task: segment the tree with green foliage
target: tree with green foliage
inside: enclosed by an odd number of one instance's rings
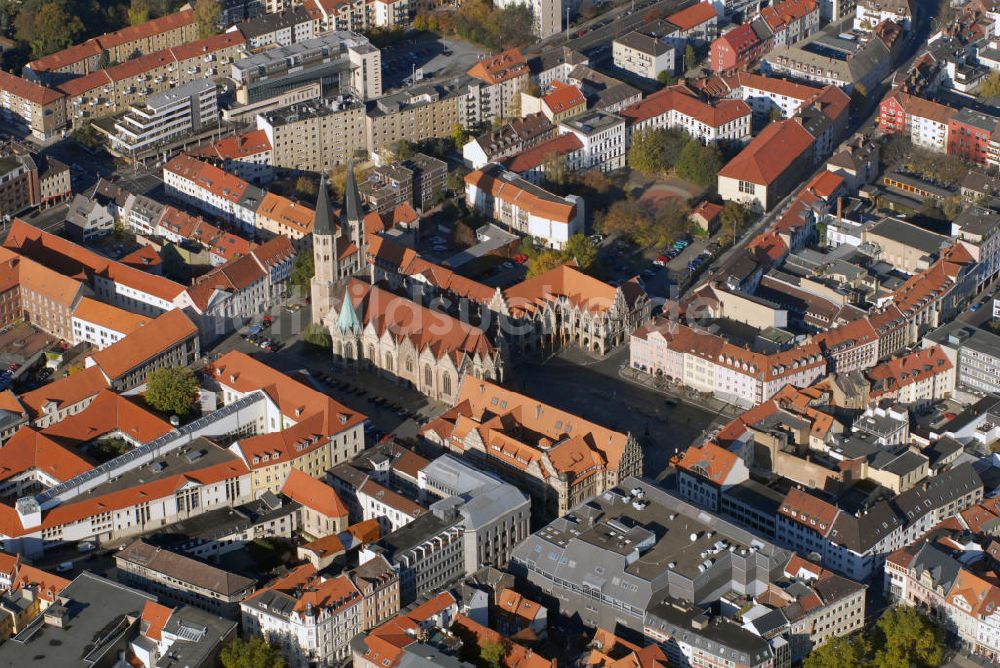
[[[749,219],[749,211],[742,204],[728,200],[723,206],[720,216],[720,225],[722,234],[728,239],[731,238],[734,245],[737,238],[743,231]]]
[[[697,57],[693,45],[687,44],[685,48],[684,57],[684,67],[685,71],[692,69],[697,64]]]
[[[308,295],[310,291],[311,283],[313,277],[315,273],[314,261],[314,257],[312,252],[307,251],[298,253],[291,269],[289,278],[291,285],[298,289],[300,293]]]
[[[189,367],[163,367],[152,371],[147,375],[144,399],[147,405],[160,412],[174,414],[181,418],[185,417],[191,412],[194,401],[198,394],[199,386],[193,371]]]
[[[149,21],[150,9],[148,0],[131,0],[128,12],[128,17],[129,25],[136,26]]]
[[[575,174],[568,167],[564,155],[553,152],[544,157],[541,167],[543,174],[544,185],[547,189],[551,190],[560,195],[564,194],[564,188],[568,186],[572,181]]]
[[[508,651],[504,644],[500,642],[487,640],[480,645],[479,650],[479,655],[480,665],[486,668],[500,668],[503,664],[503,658],[507,655]]]
[[[563,256],[568,259],[572,259],[576,261],[582,271],[590,271],[594,266],[598,259],[598,250],[592,239],[582,234],[578,233],[571,236],[566,243],[563,250]]]
[[[285,668],[286,664],[285,660],[276,647],[269,644],[262,636],[255,635],[245,640],[237,637],[224,647],[220,653],[219,660],[223,668]]]
[[[527,263],[528,270],[527,277],[531,278],[542,274],[566,263],[566,259],[562,254],[555,250],[545,249],[530,257]]]
[[[666,70],[660,72],[657,76],[657,81],[666,86],[674,85],[678,82],[678,78],[671,72]]]
[[[400,139],[395,144],[393,150],[393,154],[396,160],[403,161],[412,158],[417,151],[416,145],[411,141],[404,139]]]
[[[468,0],[462,2],[457,12],[450,12],[445,10],[418,14],[414,22],[414,27],[444,34],[453,32],[464,39],[494,51],[514,47],[527,46],[535,41],[533,30],[534,22],[531,8],[526,4],[514,4],[501,8],[496,8],[487,0]]]
[[[960,196],[955,196],[944,199],[941,203],[940,207],[943,214],[948,221],[954,221],[962,212],[966,208]]]
[[[978,92],[978,96],[984,98],[992,98],[1000,96],[1000,72],[992,71],[986,78],[981,85]]]
[[[897,606],[887,610],[877,622],[873,645],[875,649],[873,664],[874,668],[934,668],[943,662],[945,647],[945,635],[943,630],[925,614],[910,606]]]
[[[445,186],[447,190],[454,194],[459,194],[464,192],[465,184],[465,176],[466,174],[464,169],[457,169],[450,172],[449,173],[446,179]]]
[[[294,187],[295,192],[301,197],[311,200],[315,199],[318,193],[318,184],[311,178],[305,175],[301,175],[296,179]]]
[[[194,11],[199,37],[204,38],[217,34],[220,30],[221,10],[221,6],[218,0],[196,0],[194,7]]]
[[[467,131],[461,124],[456,122],[451,129],[451,138],[454,144],[456,150],[461,151],[464,146],[467,142],[469,136]]]
[[[666,129],[653,128],[639,131],[633,134],[628,154],[628,163],[629,167],[645,175],[653,175],[661,173],[670,167],[664,160],[669,140]]]
[[[15,19],[16,37],[29,45],[33,57],[38,58],[71,46],[84,31],[84,25],[78,16],[70,14],[62,5],[55,2],[46,2],[40,6],[36,12],[29,12],[27,8],[23,9]]]
[[[654,248],[661,247],[681,237],[688,227],[686,210],[678,200],[671,198],[666,199],[653,206],[644,202],[628,198],[614,202],[598,220],[597,229],[606,234],[617,234],[631,241],[642,248]]]
[[[692,139],[685,131],[675,128],[670,128],[662,130],[663,146],[662,161],[666,169],[674,169],[683,150]]]
[[[706,188],[710,187],[716,183],[718,172],[724,164],[721,152],[716,146],[704,146],[697,140],[692,138],[682,150],[675,166],[676,172],[681,178]]]
[[[864,668],[868,651],[867,643],[861,634],[851,636],[833,637],[823,644],[816,648],[804,659],[803,668]]]
[[[91,150],[95,150],[100,147],[100,140],[96,132],[91,125],[88,123],[79,127],[71,133],[70,137],[75,141],[86,148]]]

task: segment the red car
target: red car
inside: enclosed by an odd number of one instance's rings
[[[272,325],[273,320],[271,316],[264,316],[263,320],[262,318],[262,323],[264,327],[268,327]]]
[[[527,262],[528,258],[526,255],[522,254],[518,254],[513,257],[514,261],[519,264],[523,264]]]
[[[19,363],[11,363],[7,368],[8,371],[13,372],[17,371],[21,366]]]
[[[670,259],[670,258],[664,255],[660,255],[655,259],[653,264],[660,266],[666,266]]]

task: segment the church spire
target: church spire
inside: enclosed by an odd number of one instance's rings
[[[351,224],[361,224],[363,208],[355,176],[353,159],[348,162],[344,193],[344,205],[343,214],[345,230],[350,234]]]
[[[330,204],[328,183],[326,175],[322,174],[320,181],[316,203],[315,218],[313,232],[314,235],[335,235],[335,227],[333,221],[333,213]]]
[[[343,300],[340,312],[337,321],[337,326],[340,332],[344,333],[353,332],[360,332],[361,328],[360,323],[351,301],[349,288],[345,288]]]

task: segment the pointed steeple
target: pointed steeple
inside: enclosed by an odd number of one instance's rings
[[[324,173],[321,177],[319,186],[315,212],[315,220],[313,230],[313,235],[334,235],[336,230],[333,220],[333,213],[330,204],[328,183],[326,175]]]
[[[345,198],[343,211],[344,223],[358,223],[362,220],[363,212],[362,204],[355,176],[353,159],[348,162],[344,193]],[[345,224],[345,229],[350,235],[349,226]]]
[[[337,321],[338,330],[343,333],[352,332],[360,332],[361,326],[350,297],[349,288],[345,288],[343,300],[340,312]]]

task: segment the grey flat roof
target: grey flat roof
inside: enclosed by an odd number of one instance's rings
[[[145,98],[145,106],[152,108],[156,108],[161,107],[182,99],[188,98],[206,91],[215,89],[215,84],[209,78],[201,78],[175,88],[151,95]]]
[[[28,665],[43,666],[71,666],[90,665],[100,657],[112,663],[116,658],[117,644],[95,641],[107,637],[118,627],[123,630],[129,627],[125,616],[139,617],[146,602],[155,601],[155,597],[85,571],[71,582],[60,594],[67,599],[68,621],[63,628],[45,625],[40,617],[17,636],[0,645],[0,665],[21,668]]]
[[[617,43],[645,54],[653,56],[659,56],[673,50],[673,45],[663,42],[656,38],[638,31],[634,31],[615,39]]]
[[[874,224],[870,229],[870,233],[916,248],[926,253],[940,253],[942,243],[948,242],[950,238],[894,218],[886,218]]]

